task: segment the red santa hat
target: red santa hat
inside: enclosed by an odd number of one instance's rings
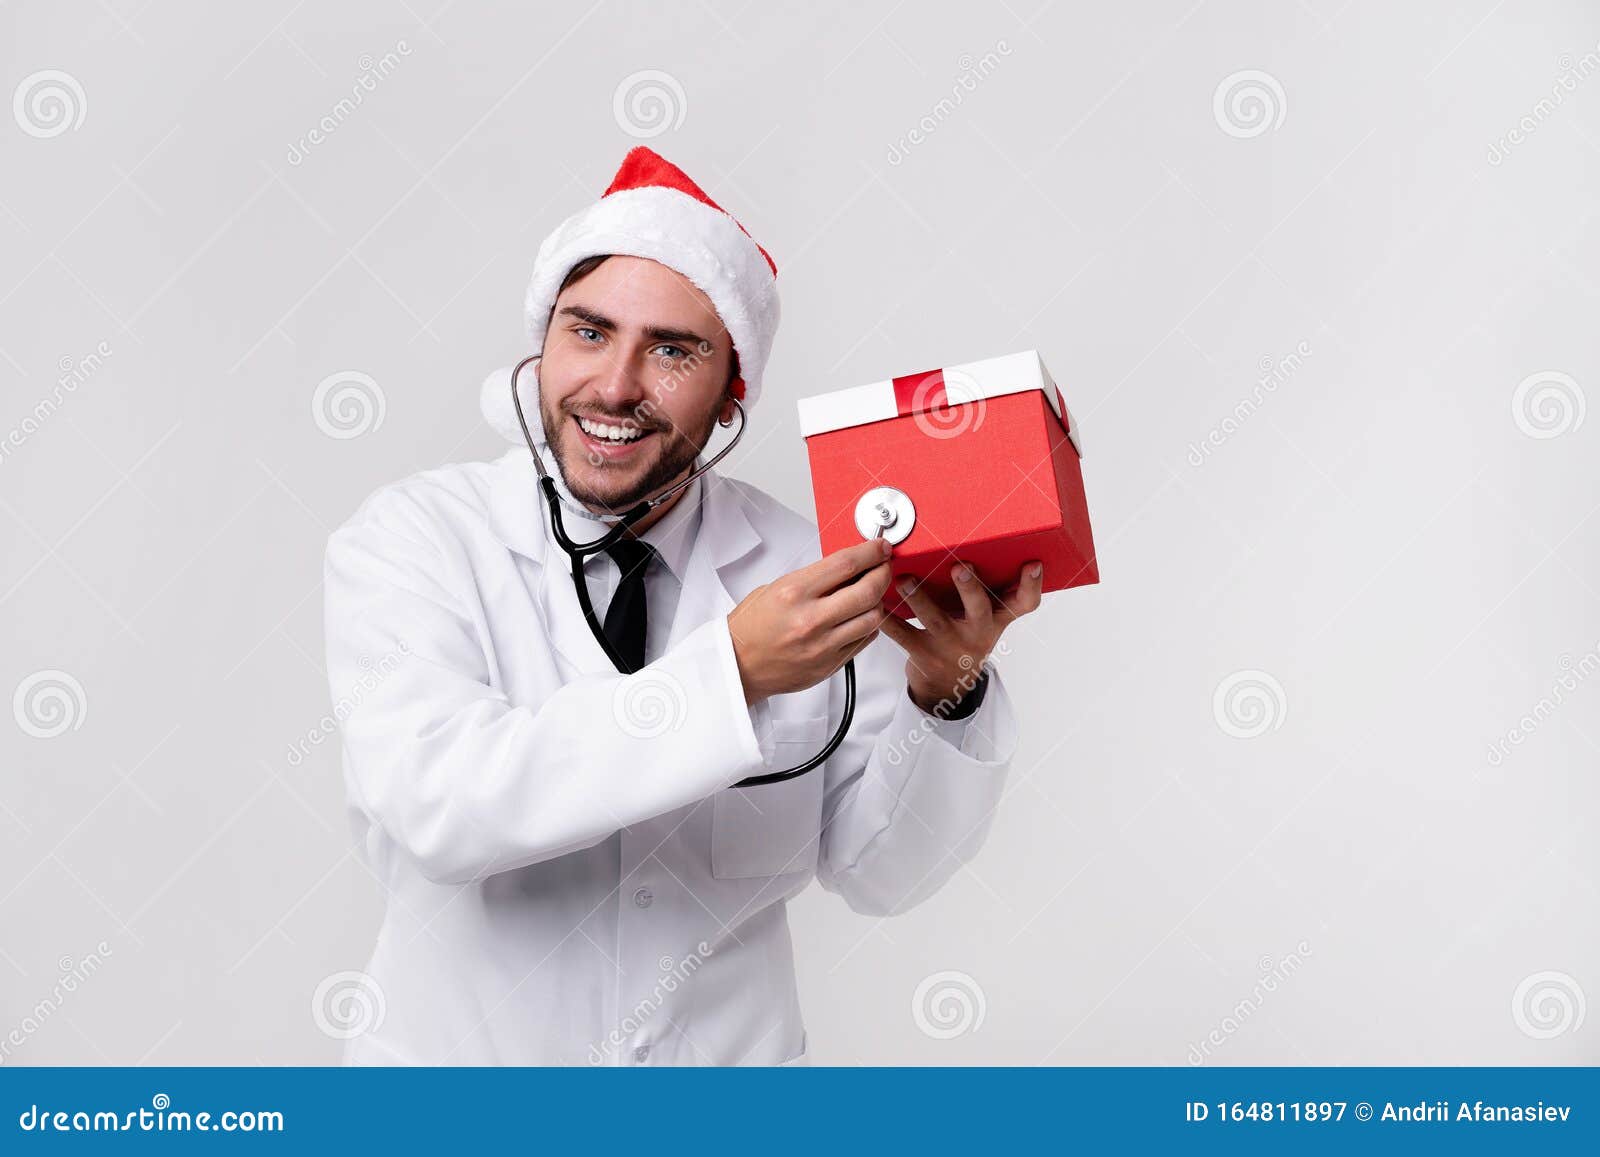
[[[682,274],[709,297],[728,332],[738,357],[740,376],[731,391],[749,407],[756,401],[780,315],[775,262],[734,218],[720,207],[685,173],[647,147],[631,149],[599,201],[568,218],[545,239],[539,248],[525,302],[526,321],[533,348],[541,349],[561,282],[576,263],[596,255],[628,255],[653,260]]]

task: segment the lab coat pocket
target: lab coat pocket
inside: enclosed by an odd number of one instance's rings
[[[745,789],[729,788],[715,794],[713,801],[711,865],[714,878],[768,877],[816,869],[824,784],[824,769],[819,767],[794,779]],[[828,716],[773,720],[773,751],[770,770],[783,770],[805,762],[825,745],[830,732]]]

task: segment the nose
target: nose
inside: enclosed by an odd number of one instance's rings
[[[624,356],[605,359],[605,364],[593,382],[596,398],[610,413],[619,415],[636,407],[645,397],[645,381],[631,357]]]

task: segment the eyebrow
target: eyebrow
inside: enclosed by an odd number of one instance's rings
[[[688,345],[712,347],[712,343],[691,331],[656,325],[650,325],[643,328],[645,336],[655,341],[670,342]],[[581,305],[568,305],[558,312],[563,315],[570,315],[596,328],[616,332],[620,328],[616,322],[602,314]]]

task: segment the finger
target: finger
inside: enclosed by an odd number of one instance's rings
[[[825,650],[837,650],[845,648],[876,632],[882,624],[885,617],[889,617],[878,603],[871,608],[831,628],[823,638],[822,644]]]
[[[1037,609],[1042,599],[1043,566],[1037,559],[1024,566],[1017,583],[1010,588],[1002,598],[999,616],[1004,622],[1009,622]]]
[[[880,603],[888,590],[892,572],[892,562],[885,561],[866,572],[856,581],[820,598],[817,603],[823,624],[836,625],[868,611]]]
[[[950,571],[963,606],[964,621],[967,625],[987,629],[992,628],[993,604],[988,590],[971,567],[959,561]]]
[[[867,570],[884,562],[893,548],[885,539],[872,539],[835,551],[814,563],[795,572],[802,592],[815,596],[823,595],[835,590]]]
[[[904,650],[910,653],[921,645],[921,637],[924,633],[923,629],[890,613],[883,621],[880,628],[882,633],[888,636]]]
[[[848,646],[839,653],[838,666],[834,668],[835,672],[849,660],[854,658],[872,644],[878,636],[876,630],[872,633]]]
[[[950,624],[948,616],[922,584],[913,577],[909,576],[898,581],[896,585],[902,596],[924,628],[930,631],[938,632],[949,628]],[[905,584],[911,584],[908,590]]]

